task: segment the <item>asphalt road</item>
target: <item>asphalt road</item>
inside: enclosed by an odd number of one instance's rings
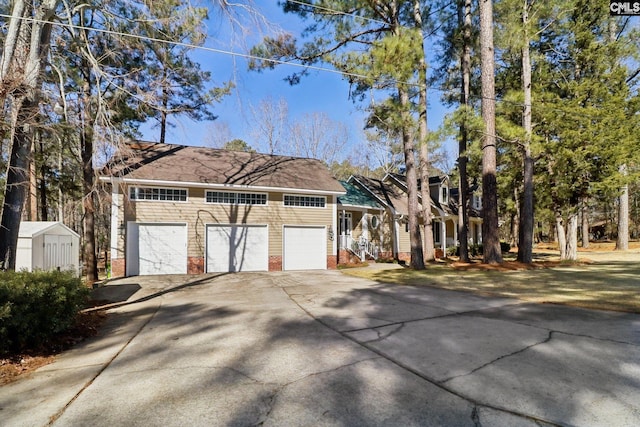
[[[467,426],[527,426],[552,425],[599,426],[640,426],[640,319],[639,315],[525,303],[512,299],[479,297],[465,293],[428,288],[402,287],[345,276],[336,271],[318,271],[131,278],[115,281],[98,291],[101,297],[121,302],[110,310],[110,319],[102,334],[60,357],[58,361],[13,384],[0,387],[0,426],[258,426]]]

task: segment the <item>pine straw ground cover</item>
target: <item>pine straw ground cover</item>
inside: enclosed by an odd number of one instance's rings
[[[539,248],[535,251],[533,264],[528,265],[515,262],[515,253],[505,254],[505,262],[500,265],[483,265],[478,259],[470,264],[461,263],[451,259],[431,264],[423,272],[405,268],[358,268],[344,271],[344,273],[385,283],[418,286],[428,286],[446,289],[471,292],[479,295],[509,297],[537,303],[549,303],[596,309],[640,313],[640,243],[635,242],[627,252],[613,252],[614,243],[592,244],[588,251],[580,251],[577,263],[560,262],[556,252]]]
[[[56,355],[72,347],[78,343],[90,337],[95,336],[106,319],[106,314],[102,312],[94,312],[92,313],[80,313],[77,317],[74,324],[70,329],[55,336],[49,341],[40,345],[39,347],[27,349],[20,353],[6,355],[0,358],[0,386],[14,381],[18,378],[54,361]]]

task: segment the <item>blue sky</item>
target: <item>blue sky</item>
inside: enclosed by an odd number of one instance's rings
[[[276,100],[283,98],[288,103],[290,120],[294,121],[314,112],[324,112],[334,121],[344,123],[350,130],[350,148],[345,153],[345,157],[359,150],[365,140],[362,131],[365,115],[361,107],[348,99],[349,85],[340,75],[328,72],[312,71],[298,85],[290,86],[283,78],[297,69],[286,65],[280,65],[274,70],[267,70],[260,73],[248,71],[245,59],[226,54],[207,51],[196,51],[193,56],[205,70],[211,71],[215,84],[233,79],[235,86],[233,93],[222,100],[214,109],[218,124],[228,126],[232,138],[241,138],[251,145],[252,139],[250,132],[251,106],[256,106],[263,100],[269,98]],[[229,29],[216,13],[211,13],[209,27],[210,36],[205,46],[218,49],[242,53],[262,37],[258,30],[245,35],[235,33],[235,38],[243,40],[241,44],[232,42]],[[168,131],[167,142],[188,145],[206,145],[208,136],[212,131],[211,122],[194,122],[185,118],[174,118],[175,127]],[[284,14],[274,0],[256,0],[255,5],[271,23],[297,36],[304,25],[296,16]],[[429,128],[437,128],[442,121],[445,110],[440,104],[437,93],[430,93]],[[159,129],[144,127],[143,132],[145,139],[155,141],[159,139]]]

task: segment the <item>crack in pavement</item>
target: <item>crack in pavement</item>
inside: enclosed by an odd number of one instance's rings
[[[386,334],[382,334],[382,331],[376,330],[381,328],[374,328],[378,338],[372,340],[364,341],[365,343],[370,344],[368,343],[380,342],[393,335],[401,330],[405,327],[405,323],[400,323],[396,328],[390,331]]]
[[[552,426],[561,426],[561,424],[535,416],[523,413],[493,404],[484,403],[455,390],[444,383],[428,376],[423,373],[400,361],[395,359],[390,355],[372,346],[365,342],[361,342],[349,336],[347,332],[338,330],[314,315],[294,299],[288,292],[286,286],[281,286],[282,291],[287,295],[290,300],[312,319],[329,329],[339,334],[348,340],[359,345],[368,350],[380,356],[391,363],[444,391],[468,402],[475,406],[488,408],[530,420],[534,422],[541,423]],[[465,314],[467,313],[454,313],[438,317],[445,317]],[[298,285],[292,280],[288,280],[294,286]],[[476,312],[482,310],[472,310]],[[551,333],[550,334],[547,340],[550,339]]]
[[[268,403],[269,410],[254,424],[251,426],[263,426],[269,419],[274,408],[274,404],[278,396],[283,390],[292,385],[314,377],[340,371],[340,370],[351,367],[364,362],[381,359],[381,357],[377,356],[363,359],[333,368],[308,374],[304,376],[281,385],[269,396]],[[268,383],[260,383],[264,385]]]
[[[608,342],[620,344],[624,344],[633,346],[640,347],[640,343],[631,342],[609,338],[592,336],[593,335],[569,332],[558,330],[551,328],[543,326],[532,324],[525,321],[521,321],[513,319],[496,319],[490,316],[482,315],[482,313],[479,313],[477,317],[481,317],[485,319],[494,320],[498,320],[516,324],[524,326],[536,328],[554,332],[560,334],[564,334],[564,335],[582,338],[587,338],[595,340]],[[474,313],[472,312],[467,312],[465,314]],[[483,310],[478,310],[480,312]]]
[[[520,354],[536,346],[544,344],[550,342],[555,331],[549,331],[548,336],[543,340],[524,347],[518,350],[498,357],[480,366],[479,366],[468,372],[463,374],[453,376],[440,381],[441,384],[444,384],[454,379],[471,375],[486,367],[506,358],[511,357],[515,355]]]

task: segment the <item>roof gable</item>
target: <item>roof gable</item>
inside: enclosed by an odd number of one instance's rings
[[[356,186],[346,181],[340,181],[340,182],[347,192],[346,194],[338,197],[338,202],[343,205],[348,206],[355,206],[380,209],[384,207],[374,199],[370,194]]]
[[[61,222],[51,221],[21,221],[19,229],[19,238],[26,238],[35,237],[48,232],[50,233],[55,232],[63,234],[72,234],[79,238],[79,235],[74,231]]]
[[[198,147],[167,144],[145,143],[131,144],[119,151],[102,174],[133,180],[143,180],[221,185],[226,186],[247,186],[299,190],[308,190],[331,193],[342,194],[346,191],[331,174],[325,164],[315,159],[281,156]]]

